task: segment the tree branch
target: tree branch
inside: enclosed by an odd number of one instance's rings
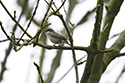
[[[40,68],[34,61],[34,64],[36,67],[39,75],[42,83],[44,83],[44,81],[41,74]]]
[[[93,34],[90,45],[90,47],[89,45],[90,49],[88,53],[87,61],[84,72],[81,79],[81,83],[91,83],[95,81],[97,82],[95,83],[98,83],[99,79],[96,77],[95,76],[96,73],[93,73],[93,69],[92,69],[94,61],[95,56],[99,53],[101,53],[101,52],[98,48],[98,44],[100,33],[101,22],[103,13],[103,0],[99,0],[97,1],[96,12],[96,18],[94,27]]]
[[[120,55],[120,51],[125,45],[125,31],[123,31],[123,32],[119,37],[109,49],[109,50],[113,50],[113,52],[105,54],[104,55],[104,59],[103,60],[106,68],[108,66],[111,61],[117,57],[125,55],[123,54],[125,53],[121,54]]]
[[[47,16],[51,7],[53,0],[51,0],[48,8],[45,14],[43,19],[42,20],[40,27],[37,32],[37,35],[35,35],[36,37],[36,42],[38,42],[39,34],[40,36],[41,31],[45,28],[44,25],[46,22]],[[34,46],[35,46],[35,45],[34,44]]]
[[[39,1],[41,0],[38,0],[34,11],[32,16],[28,24],[26,29],[20,38],[21,40],[27,31],[34,17],[36,13],[36,11],[38,7]],[[20,41],[19,39],[18,44]]]
[[[69,70],[55,83],[58,83],[67,75],[76,64],[73,64]],[[84,63],[85,62],[87,61],[85,60],[81,62],[79,62],[87,56],[86,54],[85,56],[84,56],[77,61],[79,63],[76,65],[80,65]]]
[[[18,25],[23,32],[25,32],[24,28],[20,25],[18,21],[16,21],[15,17],[13,17],[4,5],[1,0],[0,1],[0,3],[3,7],[12,20]],[[32,38],[32,36],[28,33],[26,31],[26,35],[30,38]]]
[[[54,15],[55,15],[59,17],[63,24],[64,25],[69,37],[70,42],[73,55],[73,57],[74,63],[78,63],[76,61],[75,50],[74,52],[73,44],[73,40],[71,36],[67,26],[63,18],[63,15],[60,14],[59,11],[61,8],[61,6],[62,8],[66,0],[63,0],[65,1],[61,3],[63,4],[55,11],[51,12],[51,15],[49,16]],[[76,64],[75,68],[76,78],[76,83],[79,83],[78,71],[77,64]],[[57,14],[57,12],[58,12],[58,13]]]
[[[77,63],[76,57],[75,54],[74,48],[73,45],[73,41],[72,36],[71,36],[67,26],[63,18],[63,15],[59,14],[58,14],[54,12],[53,15],[55,15],[59,17],[63,24],[64,25],[69,37],[71,47],[73,55],[73,59],[74,63]],[[76,83],[80,83],[79,82],[78,69],[77,64],[76,64],[75,68],[76,78]]]

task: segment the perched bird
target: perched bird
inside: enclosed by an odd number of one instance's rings
[[[65,43],[69,45],[70,45],[65,37],[55,32],[52,28],[47,28],[49,29],[45,30],[45,32],[48,37],[53,44],[54,42],[54,47],[55,45],[55,44],[59,44],[60,46],[61,43]]]

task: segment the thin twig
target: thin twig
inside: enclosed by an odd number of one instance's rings
[[[73,33],[73,32],[75,28],[75,24],[74,24],[71,22],[69,17],[65,9],[65,6],[63,5],[63,8],[66,15],[66,17],[69,23],[72,27],[72,31],[70,32],[72,37]],[[62,2],[63,3],[63,0],[61,0]]]
[[[62,22],[63,24],[64,25],[69,37],[71,48],[73,56],[73,60],[76,65],[75,66],[76,79],[76,83],[79,83],[79,79],[78,70],[76,58],[74,49],[73,44],[73,40],[71,35],[66,24],[64,20],[63,15],[59,14],[56,13],[61,9],[61,8],[64,4],[66,0],[64,0],[64,1],[60,7],[55,11],[51,14],[58,16]]]
[[[69,24],[73,27],[74,25],[70,20],[70,18],[69,18],[64,5],[63,6],[63,8],[66,15],[66,17],[68,20]],[[63,3],[63,0],[61,0],[62,2]]]
[[[15,40],[19,40],[19,39],[24,42],[24,41],[28,41],[30,39],[25,39],[15,38]],[[0,40],[0,44],[2,42],[9,41],[9,39],[2,39],[4,40]]]
[[[55,83],[58,83],[68,74],[75,65],[74,63],[69,70]],[[86,56],[87,55],[84,56],[77,61],[78,62],[85,58]],[[82,64],[87,61],[85,59],[85,62],[84,60]]]
[[[38,39],[41,32],[45,27],[43,27],[46,21],[47,17],[48,14],[52,4],[53,0],[51,0],[48,8],[45,14],[43,19],[42,20],[41,25],[36,34],[38,35],[36,36],[35,34],[36,40],[37,43],[38,41]],[[34,46],[35,46],[35,45],[34,44]]]
[[[43,0],[49,5],[50,5],[46,0]],[[52,7],[51,5],[51,8],[54,12],[55,11]]]
[[[56,10],[58,9],[54,1],[53,4],[55,6]]]
[[[3,7],[12,20],[18,25],[23,32],[25,32],[24,28],[20,25],[18,21],[12,16],[5,6],[1,0],[0,1],[0,3]],[[32,37],[27,31],[26,34],[29,38],[33,38]]]
[[[42,83],[44,83],[44,81],[41,74],[40,68],[34,61],[34,64],[36,67],[40,77]]]
[[[5,57],[3,61],[1,63],[1,67],[0,80],[1,81],[3,77],[3,75],[6,69],[6,66],[5,66],[7,62],[7,60],[13,47],[12,43],[10,41],[8,47],[6,50]],[[25,0],[25,2],[22,9],[21,13],[18,19],[18,21],[19,23],[20,19],[26,8],[25,9],[27,2],[30,0]],[[14,28],[13,26],[12,32],[15,32],[17,28],[16,29],[17,25],[15,22]],[[14,10],[14,19],[16,19],[16,12]],[[0,0],[0,1],[1,1],[2,0]],[[14,46],[15,46],[15,45],[14,44]]]
[[[74,49],[72,36],[71,36],[67,26],[64,20],[62,15],[58,15],[56,14],[61,20],[63,22],[63,26],[64,25],[69,37],[70,42],[73,56],[73,59],[74,63],[77,63],[75,53]],[[76,79],[76,83],[80,83],[79,82],[78,69],[77,64],[75,66]]]
[[[3,39],[5,40],[0,40],[0,43],[3,42],[10,40],[8,39]]]
[[[0,25],[2,30],[8,39],[13,42],[13,41],[8,35],[4,29],[3,25],[2,27],[2,22],[0,22]]]
[[[41,0],[38,0],[34,11],[32,16],[28,24],[26,29],[20,38],[21,40],[23,36],[24,36],[28,29],[36,13],[36,11],[38,7],[39,1]],[[18,44],[20,41],[19,39]]]
[[[55,11],[55,13],[59,11],[65,3],[67,1],[65,0],[61,3],[63,4]]]

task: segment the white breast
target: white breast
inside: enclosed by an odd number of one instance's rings
[[[57,44],[61,43],[61,40],[57,38],[55,38],[51,36],[52,32],[48,31],[47,33],[46,31],[46,34],[52,43]]]

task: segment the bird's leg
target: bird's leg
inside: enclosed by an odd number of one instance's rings
[[[61,45],[62,43],[61,41],[58,46],[59,46],[59,47],[63,45]]]
[[[53,46],[56,47],[55,43]]]
[[[61,45],[62,44],[57,45],[60,47]]]

